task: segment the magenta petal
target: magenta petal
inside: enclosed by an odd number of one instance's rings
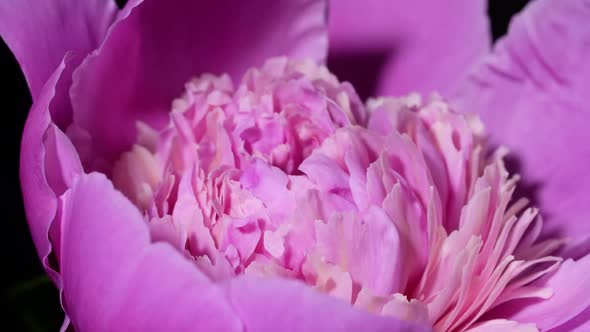
[[[490,35],[486,12],[486,0],[458,0],[442,1],[420,0],[409,1],[397,0],[332,0],[330,4],[330,48],[329,65],[336,74],[352,82],[357,88],[371,95],[381,94],[396,95],[414,92],[429,93],[434,90],[445,92],[452,91],[456,84],[480,58],[489,52],[490,44]],[[380,64],[380,68],[372,68]]]
[[[0,34],[14,53],[24,72],[34,101],[38,100],[42,87],[68,51],[77,51],[84,54],[91,51],[98,46],[110,25],[113,21],[117,12],[115,1],[109,0],[88,0],[82,1],[60,0],[1,0],[0,5]]]
[[[68,65],[65,58],[47,82],[30,111],[24,130],[21,147],[20,164],[20,179],[26,213],[30,231],[38,253],[43,262],[46,269],[50,269],[47,259],[52,247],[48,237],[49,228],[54,218],[57,208],[56,195],[49,185],[46,175],[45,158],[46,154],[43,137],[47,129],[52,126],[48,108],[56,93],[56,86],[63,76],[67,76]],[[58,170],[57,166],[53,168]]]
[[[94,173],[79,177],[65,196],[65,205],[62,217],[62,231],[61,272],[63,279],[65,307],[76,331],[241,331],[241,325],[221,291],[191,263],[169,245],[164,243],[150,244],[148,228],[139,211],[120,192],[116,191],[104,175]]]
[[[590,297],[588,293],[590,289],[590,256],[587,256],[577,261],[568,260],[564,262],[558,271],[546,281],[546,286],[552,288],[553,292],[553,296],[547,300],[525,300],[521,302],[513,301],[517,303],[507,303],[503,309],[510,319],[523,323],[534,323],[540,329],[544,331],[557,327],[573,319],[571,323],[577,325],[583,322],[587,323],[590,318],[590,314],[587,309],[590,307]]]
[[[71,80],[72,71],[79,63],[79,59],[68,53],[45,84],[30,111],[23,133],[20,158],[20,177],[26,214],[33,240],[44,267],[59,288],[61,288],[61,280],[49,258],[52,249],[56,249],[56,243],[51,243],[59,240],[59,226],[51,227],[57,212],[57,196],[61,195],[71,184],[74,178],[83,172],[78,156],[69,139],[56,125],[53,118],[56,109],[68,111],[66,100],[68,89],[67,83]]]
[[[355,331],[423,332],[431,331],[431,328],[417,323],[402,321],[392,317],[378,316],[353,308],[348,304],[344,302],[320,293],[297,281],[277,279],[264,279],[246,276],[230,280],[226,285],[234,308],[242,318],[247,331],[265,332],[278,331],[284,332],[309,331],[332,331],[336,332]]]
[[[130,14],[114,25],[105,42],[96,54],[88,58],[75,75],[72,96],[76,122],[92,134],[98,154],[110,161],[119,152],[128,147],[135,137],[135,120],[142,120],[156,126],[166,119],[172,100],[182,92],[184,83],[194,76],[209,72],[217,74],[228,73],[236,80],[248,67],[260,65],[271,56],[286,55],[298,58],[311,58],[322,62],[326,51],[327,37],[324,28],[325,2],[320,0],[300,0],[284,1],[266,0],[232,1],[228,0],[202,1],[183,0],[172,3],[162,0],[135,1],[138,5],[132,9],[128,6],[124,12]]]
[[[550,330],[550,332],[585,332],[590,331],[590,307],[589,307],[575,317],[564,324],[556,328]]]
[[[48,183],[56,196],[60,196],[72,185],[75,178],[84,172],[77,153],[73,145],[66,135],[55,125],[50,125],[45,134],[44,144],[45,148],[45,172]]]
[[[530,187],[529,194],[540,208],[545,220],[544,230],[546,235],[568,238],[564,253],[564,257],[580,257],[590,252],[590,174],[587,169],[590,164],[590,132],[587,127],[590,120],[590,107],[588,102],[590,79],[590,2],[583,0],[540,0],[531,3],[512,23],[507,36],[498,43],[493,53],[481,67],[462,86],[461,94],[456,98],[459,109],[465,112],[479,112],[494,143],[507,146],[518,163],[518,171],[523,177],[523,184]]]

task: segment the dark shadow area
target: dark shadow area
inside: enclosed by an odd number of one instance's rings
[[[9,326],[9,331],[59,331],[63,315],[59,303],[57,291],[47,278],[39,260],[30,234],[25,216],[19,180],[19,157],[22,132],[31,102],[27,84],[16,60],[4,42],[0,39],[0,80],[3,114],[2,121],[3,163],[2,182],[4,213],[2,229],[2,245],[4,278],[2,300],[8,309],[4,326]]]
[[[493,40],[496,40],[506,34],[512,16],[524,8],[529,1],[527,0],[512,0],[508,1],[494,0],[488,0],[488,14],[490,18]]]
[[[540,183],[529,183],[521,179],[518,183],[512,198],[513,202],[521,198],[526,198],[530,201],[529,206],[539,206],[538,193],[542,186]],[[504,161],[506,168],[510,174],[516,174],[523,175],[522,169],[521,162],[515,155],[508,154],[504,159]]]
[[[341,81],[347,81],[352,83],[362,100],[372,96],[376,90],[379,79],[379,75],[391,51],[387,50],[376,51],[364,53],[351,53],[347,54],[343,53],[334,54],[330,54],[327,61],[328,67]]]
[[[118,7],[121,8],[125,7],[123,6],[129,1],[125,0],[115,0],[115,3],[116,1]]]
[[[328,68],[342,81],[347,81],[352,83],[362,100],[372,96],[376,90],[379,79],[379,75],[386,61],[395,50],[385,49],[380,50],[370,50],[360,53],[330,53],[327,60]],[[522,10],[529,0],[497,1],[490,0],[488,3],[488,11],[493,39],[494,41],[506,34],[512,16]]]

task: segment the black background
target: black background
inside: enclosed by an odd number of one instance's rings
[[[53,286],[47,279],[39,261],[30,235],[25,217],[18,175],[19,165],[20,141],[22,132],[31,100],[24,77],[15,59],[5,44],[0,39],[0,96],[2,148],[1,161],[3,179],[1,183],[3,208],[0,235],[2,258],[2,300],[7,311],[2,312],[7,317],[2,320],[2,325],[10,331],[58,331],[63,319],[63,314],[59,304],[57,292]],[[508,1],[490,0],[488,11],[491,19],[493,36],[496,39],[505,34],[511,16],[526,5],[527,0],[514,0]],[[118,0],[117,4],[122,5],[126,0]]]

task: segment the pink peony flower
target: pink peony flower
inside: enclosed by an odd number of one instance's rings
[[[159,130],[139,122],[137,143],[114,164],[112,172],[113,184],[142,211],[153,241],[169,243],[213,281],[220,282],[244,276],[297,280],[365,311],[432,327],[438,332],[508,328],[535,330],[534,325],[501,319],[490,319],[483,316],[510,300],[525,298],[549,299],[553,289],[529,285],[557,268],[562,258],[549,256],[562,242],[558,240],[537,241],[542,225],[535,209],[526,209],[526,199],[511,202],[517,178],[509,178],[502,161],[502,150],[486,160],[482,125],[477,119],[450,112],[446,103],[435,98],[424,106],[416,94],[403,99],[373,99],[365,110],[351,87],[338,82],[325,68],[277,57],[268,61],[261,69],[250,69],[235,90],[229,77],[205,75],[187,82],[184,97],[173,102],[169,125]]]
[[[419,1],[410,5],[377,1],[332,3],[332,51],[369,50],[401,40],[397,61],[389,63],[381,92],[394,93],[438,89],[450,96],[450,105],[437,95],[422,103],[420,96],[371,99],[364,105],[350,84],[341,82],[321,65],[326,51],[325,1],[315,0],[230,2],[136,0],[119,10],[110,1],[7,0],[0,3],[0,33],[23,67],[34,101],[23,136],[21,160],[21,180],[30,229],[44,267],[60,291],[66,318],[63,330],[71,324],[76,331],[204,330],[219,331],[537,331],[583,331],[588,327],[587,264],[587,177],[580,171],[590,155],[584,142],[586,111],[582,98],[589,68],[583,61],[590,35],[584,23],[590,12],[587,0],[537,0],[516,20],[509,34],[483,62],[481,56],[488,52],[482,1],[454,1],[437,10]],[[504,165],[505,148],[488,149],[502,144],[520,161],[524,184],[541,183],[536,200],[541,214],[517,190],[518,175],[509,175]],[[422,13],[420,20],[409,19],[400,8]],[[357,7],[370,13],[371,19],[359,21]],[[491,145],[487,145],[484,127],[489,128]],[[452,110],[483,116],[462,115]]]

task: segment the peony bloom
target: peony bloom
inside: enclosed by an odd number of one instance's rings
[[[478,331],[502,328],[535,330],[534,326],[507,320],[483,318],[485,314],[511,300],[523,298],[549,298],[553,289],[529,284],[555,270],[562,259],[551,255],[562,241],[537,239],[542,226],[537,209],[527,208],[526,198],[512,202],[517,179],[509,177],[502,160],[502,149],[486,158],[482,124],[475,118],[456,114],[437,96],[424,105],[416,94],[403,99],[384,98],[370,101],[366,109],[348,84],[341,84],[326,69],[309,62],[290,61],[285,58],[273,58],[260,69],[249,69],[235,89],[229,76],[204,75],[187,82],[183,97],[173,101],[169,124],[160,130],[139,122],[136,144],[115,163],[112,170],[113,184],[142,211],[153,241],[168,243],[193,262],[211,280],[220,282],[246,276],[297,280],[365,311],[434,327],[436,331]]]
[[[60,290],[66,321],[77,331],[205,330],[216,331],[487,331],[584,330],[590,297],[583,296],[589,267],[585,253],[587,179],[579,169],[590,154],[583,143],[585,111],[581,99],[588,66],[582,63],[590,35],[583,24],[590,8],[585,0],[540,0],[529,7],[486,61],[479,61],[485,47],[485,26],[477,15],[467,16],[474,21],[443,20],[444,11],[413,26],[377,15],[366,24],[367,39],[342,30],[350,25],[351,0],[332,4],[334,52],[352,39],[373,45],[391,37],[389,31],[405,31],[412,51],[402,67],[394,66],[390,77],[421,93],[436,87],[451,97],[450,104],[436,95],[424,100],[417,95],[371,99],[364,104],[351,84],[342,82],[321,65],[326,51],[325,1],[316,0],[217,2],[144,0],[132,1],[119,11],[111,1],[11,0],[0,3],[0,33],[21,63],[34,100],[24,132],[21,159],[21,180],[30,230],[46,270]],[[505,166],[506,149],[496,145],[506,145],[519,160],[524,184],[541,183],[533,208],[519,190],[518,176],[509,174]],[[402,70],[417,70],[420,51],[432,53],[433,47],[444,56],[423,74],[404,75]],[[547,54],[538,51],[538,36],[572,48],[565,58],[551,43]],[[456,43],[422,44],[430,30],[454,36]],[[481,14],[481,1],[456,1],[453,6]],[[453,29],[436,29],[437,22],[452,22]],[[536,132],[553,135],[526,142]],[[381,1],[370,1],[362,7],[370,11]],[[454,112],[479,113],[483,119]],[[479,63],[470,76],[466,68]]]

